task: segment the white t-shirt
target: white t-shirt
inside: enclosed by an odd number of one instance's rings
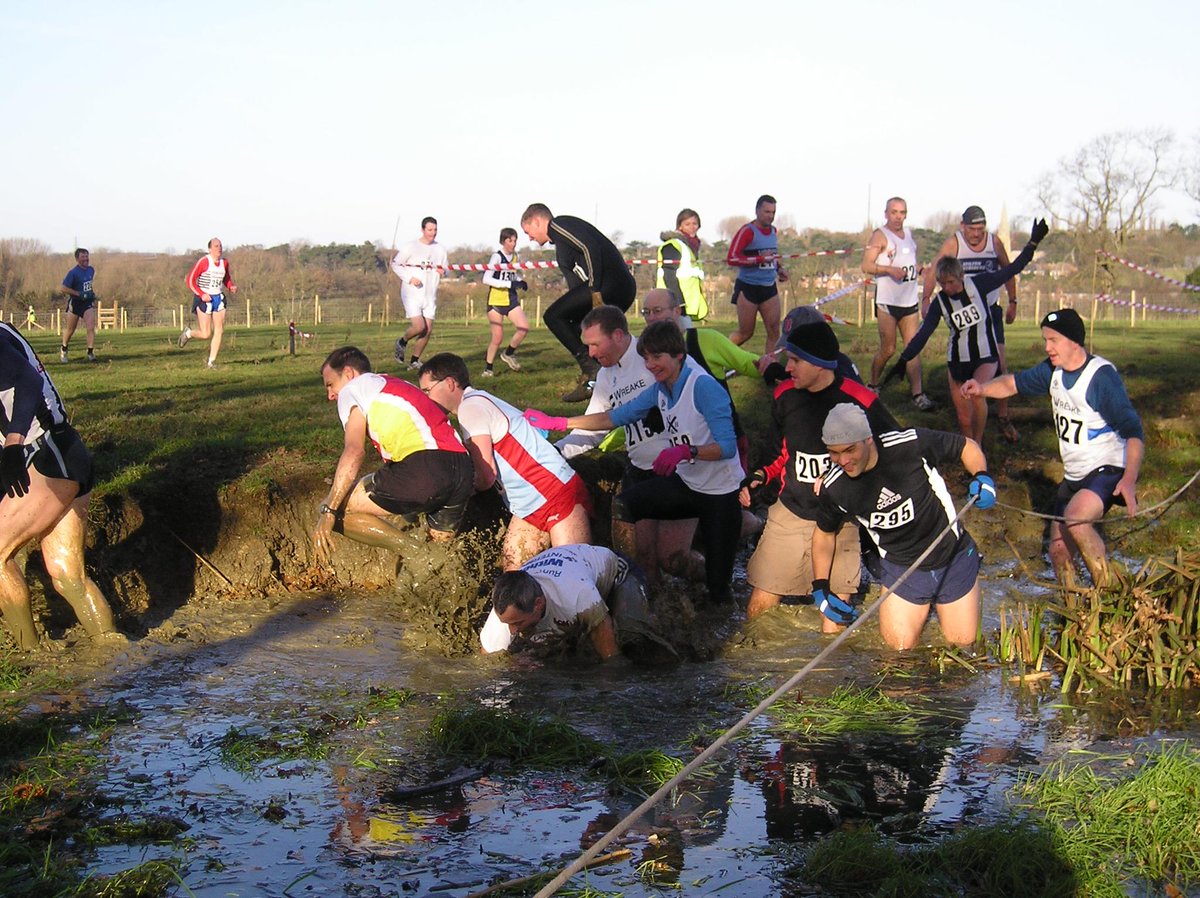
[[[600,368],[585,414],[607,412],[625,403],[655,383],[637,349],[637,337],[631,337],[630,345],[617,364]],[[642,470],[649,470],[658,454],[671,444],[661,429],[656,430],[641,420],[625,426],[625,444],[632,465]],[[565,458],[569,459],[597,447],[608,432],[576,429],[558,441],[556,446]]]
[[[546,613],[534,628],[534,639],[564,634],[578,623],[586,634],[609,617],[605,597],[623,581],[628,571],[627,563],[608,548],[581,544],[550,548],[535,557],[520,568],[536,580],[546,601]],[[480,633],[481,644],[485,652],[490,653],[507,650],[512,640],[512,634],[492,608]]]
[[[437,291],[441,274],[436,266],[447,266],[448,257],[443,246],[435,241],[427,244],[417,240],[401,248],[392,261],[392,267],[401,281],[401,297],[404,302],[424,301],[436,303]],[[422,287],[417,287],[408,282],[413,278],[422,282]]]

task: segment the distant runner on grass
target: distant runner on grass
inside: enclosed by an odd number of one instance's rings
[[[197,320],[197,331],[185,326],[178,340],[179,347],[183,348],[192,338],[207,339],[211,336],[207,364],[208,369],[216,368],[215,361],[221,346],[227,305],[225,291],[236,293],[238,289],[232,278],[231,266],[223,256],[223,247],[220,238],[213,237],[208,243],[208,254],[199,259],[188,276],[186,283],[193,295],[193,311]]]
[[[84,248],[77,248],[74,254],[76,265],[67,274],[62,283],[60,290],[69,297],[66,318],[60,352],[60,361],[64,363],[69,361],[68,349],[70,341],[81,320],[84,324],[86,330],[87,360],[91,362],[97,361],[94,351],[97,312],[94,305],[97,299],[93,289],[95,274],[95,270],[90,264],[90,252]]]
[[[391,266],[401,282],[401,297],[406,316],[410,319],[410,326],[396,342],[394,352],[395,360],[403,365],[410,340],[413,346],[407,367],[417,371],[421,365],[420,358],[430,338],[436,314],[438,285],[448,263],[448,256],[443,246],[436,242],[438,224],[435,218],[428,216],[421,221],[422,232],[421,236],[400,249],[393,258]]]
[[[777,283],[788,281],[788,272],[779,265],[778,236],[773,223],[776,211],[776,199],[770,195],[761,195],[756,203],[754,220],[742,226],[731,241],[727,253],[727,264],[739,270],[730,301],[736,306],[738,327],[729,337],[736,344],[743,344],[753,337],[757,315],[761,314],[766,332],[766,351],[772,351],[780,335],[781,308]]]
[[[512,371],[519,371],[521,366],[516,354],[518,348],[528,334],[529,327],[525,312],[521,307],[520,292],[528,291],[528,285],[517,270],[488,270],[483,274],[482,281],[488,288],[487,301],[487,315],[490,332],[490,340],[485,358],[484,378],[494,376],[494,363],[504,335],[504,321],[507,317],[516,329],[508,346],[499,357]],[[518,235],[516,229],[505,227],[500,232],[500,249],[493,253],[489,261],[489,266],[503,266],[515,264],[518,260],[515,250]]]

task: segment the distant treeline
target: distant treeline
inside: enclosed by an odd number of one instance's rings
[[[398,283],[389,266],[393,250],[368,242],[357,244],[243,246],[227,249],[235,280],[246,294],[276,301],[302,300],[318,293],[324,299],[398,297]],[[92,262],[97,271],[96,293],[104,301],[117,301],[131,310],[171,308],[191,301],[184,280],[204,248],[177,254],[153,254],[107,250],[101,246],[90,246]],[[0,309],[7,316],[30,305],[40,309],[63,302],[57,288],[74,262],[71,253],[55,253],[35,239],[12,238],[0,240]],[[1148,291],[1164,287],[1118,265],[1097,266],[1092,248],[1099,243],[1088,235],[1061,231],[1050,234],[1027,277],[1047,277],[1064,290],[1090,291],[1095,277],[1097,290],[1131,285]],[[851,248],[848,254],[791,260],[786,264],[794,277],[807,278],[837,271],[856,278],[867,231],[851,233],[811,229],[798,232],[784,230],[779,244],[782,253],[806,253]],[[1122,248],[1123,255],[1169,276],[1183,279],[1200,265],[1200,225],[1174,226],[1136,233]],[[731,272],[723,263],[727,242],[722,240],[705,246],[702,254],[711,277],[728,277]],[[928,261],[951,231],[913,228],[924,261]],[[461,247],[448,252],[454,263],[487,262],[491,248]],[[528,277],[532,286],[552,295],[561,281],[556,271],[534,271]],[[653,258],[658,245],[634,240],[622,247],[628,258]],[[479,282],[480,273],[457,273],[448,278],[447,289],[457,293]],[[653,284],[653,265],[634,267],[642,290]],[[1014,231],[1008,236],[1013,256],[1027,238],[1027,232]],[[551,259],[553,251],[525,252],[525,259]]]

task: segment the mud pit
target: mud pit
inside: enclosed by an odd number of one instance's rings
[[[81,644],[42,659],[85,678],[83,693],[45,697],[26,712],[105,704],[125,709],[103,750],[92,821],[167,819],[187,829],[162,845],[113,845],[85,853],[88,871],[109,874],[157,857],[180,859],[183,883],[196,896],[468,894],[490,884],[566,864],[641,801],[641,795],[617,788],[596,770],[501,767],[481,770],[458,785],[404,801],[394,799],[396,788],[429,783],[473,765],[434,750],[426,735],[435,713],[457,700],[511,711],[556,713],[587,737],[624,750],[655,748],[686,761],[756,702],[756,691],[784,679],[826,645],[812,607],[788,607],[746,626],[739,615],[702,612],[692,626],[671,628],[686,660],[674,668],[644,668],[620,660],[600,667],[581,654],[542,663],[527,655],[484,657],[472,654],[482,572],[491,564],[486,539],[465,552],[447,552],[414,536],[414,550],[397,574],[395,560],[342,543],[337,587],[279,592],[272,582],[305,583],[303,535],[310,519],[300,506],[270,516],[268,507],[241,514],[250,525],[216,538],[210,558],[220,572],[241,577],[239,590],[202,590],[194,599],[142,614],[147,633],[114,658],[102,658]],[[1000,817],[1015,777],[1075,748],[1128,749],[1142,734],[1095,710],[1073,708],[1055,692],[1017,689],[995,668],[937,667],[928,648],[898,657],[868,627],[804,684],[803,695],[826,695],[842,684],[882,685],[889,694],[933,710],[915,731],[801,738],[767,717],[619,841],[632,855],[588,875],[594,888],[646,897],[677,887],[687,894],[773,895],[799,888],[789,871],[797,849],[842,826],[866,821],[909,842]],[[987,567],[984,632],[994,629],[998,603],[1035,590],[1007,561]],[[970,524],[983,546],[997,544],[985,517]],[[219,585],[218,575],[198,565],[193,572],[200,585]],[[669,621],[674,593],[659,598]],[[260,750],[238,752],[243,736]],[[271,545],[267,564],[255,555]]]

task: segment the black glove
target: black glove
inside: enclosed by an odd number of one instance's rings
[[[761,469],[755,469],[745,476],[740,485],[741,487],[753,489],[766,483],[767,479],[765,472]]]
[[[521,279],[513,281],[513,287],[523,292],[528,290],[528,285],[526,281]]]
[[[0,480],[4,493],[10,497],[19,497],[24,495],[29,491],[30,479],[25,460],[25,451],[23,446],[18,444],[4,447],[0,456]]]
[[[1031,230],[1030,243],[1036,246],[1048,235],[1050,229],[1044,218],[1042,219],[1035,219],[1032,225]]]
[[[902,378],[905,374],[908,361],[902,356],[889,370],[880,384],[880,388],[886,386],[895,380]]]
[[[766,384],[770,387],[774,388],[777,384],[789,379],[790,375],[788,374],[784,365],[777,361],[772,361],[764,371],[762,376]]]

